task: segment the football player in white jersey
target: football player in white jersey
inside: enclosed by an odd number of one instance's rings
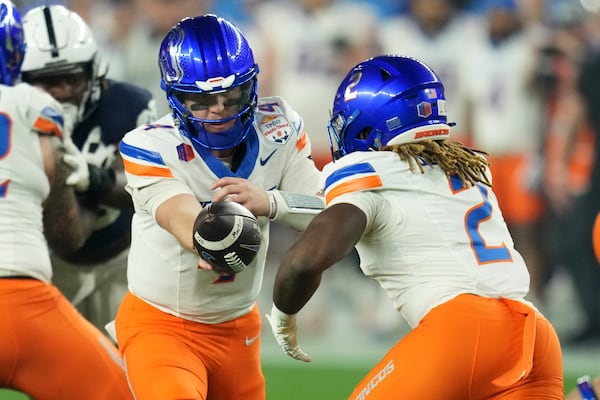
[[[106,78],[107,65],[99,51],[91,30],[80,16],[61,5],[43,5],[31,9],[22,17],[28,46],[22,69],[23,81],[42,88],[60,102],[73,121],[72,141],[83,155],[78,161],[89,175],[87,184],[75,186],[81,205],[98,213],[97,225],[80,250],[59,256],[54,253],[51,258],[54,274],[53,282],[90,322],[102,330],[109,321],[113,320],[119,305],[127,290],[126,263],[131,233],[131,219],[134,211],[130,196],[124,188],[126,182],[122,163],[118,151],[118,144],[126,132],[157,118],[151,93],[140,87]]]
[[[310,143],[300,116],[280,97],[257,98],[257,65],[244,34],[228,21],[212,14],[182,19],[168,32],[159,49],[161,83],[173,112],[152,123],[141,126],[125,135],[120,145],[130,192],[135,206],[128,266],[129,291],[119,309],[116,320],[116,335],[120,350],[125,358],[130,386],[137,400],[182,398],[220,400],[261,400],[265,398],[265,385],[260,363],[260,345],[261,321],[256,302],[262,282],[269,237],[269,218],[302,227],[303,215],[294,212],[318,201],[319,172],[311,158]],[[202,263],[193,246],[193,223],[205,204],[225,198],[241,203],[257,216],[263,232],[263,243],[255,260],[246,270],[234,275],[218,274]]]
[[[25,45],[20,14],[9,1],[1,0],[0,5],[0,311],[2,323],[0,334],[0,386],[23,392],[35,399],[61,400],[66,399],[132,399],[118,351],[102,333],[85,320],[51,282],[52,276],[49,248],[55,253],[64,254],[78,249],[93,227],[96,217],[79,209],[75,193],[71,186],[66,185],[72,172],[62,160],[63,155],[78,155],[73,143],[63,146],[61,138],[66,136],[62,106],[48,94],[25,83],[16,83],[20,75]]]
[[[317,289],[323,272],[356,246],[364,274],[376,280],[392,299],[395,306],[413,329],[393,347],[354,390],[350,399],[421,399],[563,398],[562,356],[558,337],[550,322],[525,300],[529,283],[527,267],[516,250],[497,203],[485,154],[448,140],[450,128],[447,119],[443,83],[430,68],[418,60],[402,56],[379,56],[354,66],[342,82],[336,94],[329,128],[334,162],[323,168],[326,209],[315,217],[299,239],[286,253],[275,278],[274,303],[269,319],[275,338],[289,356],[304,361],[312,360],[297,344],[296,315]]]

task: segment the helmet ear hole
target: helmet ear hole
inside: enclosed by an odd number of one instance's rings
[[[357,139],[362,140],[364,140],[368,139],[373,129],[372,127],[365,127],[358,133],[357,138]]]

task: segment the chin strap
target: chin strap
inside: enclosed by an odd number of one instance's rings
[[[308,225],[314,217],[317,214],[325,208],[325,202],[323,197],[314,195],[308,195],[276,190],[270,190],[266,192],[269,197],[270,211],[269,218],[273,221],[287,225],[299,231],[303,231]]]

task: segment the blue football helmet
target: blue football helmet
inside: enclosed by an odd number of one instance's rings
[[[20,12],[11,1],[0,0],[0,36],[2,43],[0,47],[0,82],[6,85],[13,85],[20,75],[26,47]]]
[[[328,125],[329,137],[333,161],[349,153],[357,151],[379,150],[386,145],[410,143],[428,139],[443,140],[448,138],[451,125],[447,123],[446,107],[443,84],[440,79],[427,65],[411,57],[389,55],[375,57],[362,62],[350,70],[338,88],[334,100],[331,120]]]
[[[252,126],[257,97],[257,81],[258,67],[254,60],[253,53],[243,33],[236,27],[225,19],[209,14],[202,16],[183,19],[168,32],[160,47],[159,58],[159,65],[161,73],[161,88],[165,90],[167,99],[181,132],[202,147],[213,150],[229,149],[237,146],[246,138]],[[241,89],[242,96],[239,100],[239,110],[235,116],[217,120],[207,120],[194,117],[183,103],[183,95],[211,95],[225,92],[236,87]],[[235,125],[229,130],[217,133],[207,132],[204,124],[228,122],[236,119]]]

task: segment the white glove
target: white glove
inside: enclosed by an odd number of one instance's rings
[[[74,187],[77,192],[85,192],[89,189],[90,183],[90,176],[88,164],[86,159],[73,142],[69,139],[64,141],[65,154],[63,156],[63,161],[73,170],[66,180],[66,184]]]
[[[271,326],[273,334],[277,342],[287,355],[295,359],[306,362],[310,362],[312,361],[311,357],[298,346],[297,339],[297,333],[296,316],[287,314],[281,311],[273,304],[272,309],[270,314],[266,314],[266,318]]]

